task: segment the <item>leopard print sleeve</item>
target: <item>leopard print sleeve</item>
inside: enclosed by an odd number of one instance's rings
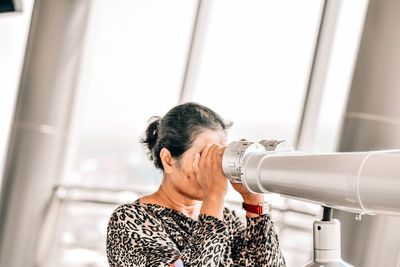
[[[247,228],[246,228],[237,216],[231,211],[231,217],[234,239],[232,245],[232,250],[234,257],[235,266],[253,266],[268,267],[266,266],[282,267],[286,266],[285,260],[280,250],[279,241],[270,216],[266,214],[253,218],[246,217]]]
[[[175,233],[168,227],[169,223],[174,223],[174,218],[165,216],[165,220],[161,220],[139,208],[133,208],[128,205],[122,205],[114,211],[110,219],[107,231],[107,254],[110,266],[168,266],[180,258],[183,262],[185,267],[198,266],[219,266],[221,257],[224,253],[226,247],[227,231],[227,226],[223,221],[211,216],[204,215],[200,215],[198,220],[193,222],[190,233],[186,237],[181,245],[172,238]]]
[[[182,256],[185,266],[209,266],[211,267],[218,266],[226,248],[227,228],[224,222],[212,216],[201,214],[197,222],[194,227],[192,236],[188,246],[182,251]]]

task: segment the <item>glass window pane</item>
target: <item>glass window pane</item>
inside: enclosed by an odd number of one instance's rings
[[[216,0],[212,6],[201,59],[198,68],[197,82],[193,94],[193,100],[200,102],[218,111],[223,117],[230,118],[235,124],[232,132],[231,139],[236,139],[245,137],[250,140],[269,139],[283,139],[293,142],[295,137],[304,102],[305,91],[319,26],[322,4],[321,0],[292,0],[276,1],[254,0]]]
[[[80,87],[81,94],[77,114],[78,121],[72,162],[65,179],[69,183],[112,185],[117,186],[131,185],[136,182],[145,183],[153,183],[158,180],[160,175],[145,158],[145,151],[139,142],[145,130],[149,118],[154,115],[162,115],[177,103],[180,92],[181,81],[193,23],[193,19],[196,2],[185,0],[164,1],[160,0],[133,1],[129,0],[97,0],[92,3],[92,15],[88,32],[88,42],[86,47]]]
[[[134,201],[141,194],[132,194],[132,191],[148,192],[148,187],[153,187],[158,184],[161,176],[146,157],[144,148],[140,145],[139,140],[143,135],[149,118],[154,115],[162,115],[178,102],[186,57],[192,30],[194,13],[196,4],[196,0],[145,0],[97,0],[92,2],[92,8],[83,60],[83,67],[80,74],[79,92],[73,136],[65,174],[62,183],[67,184],[79,184],[76,188],[77,192],[70,188],[65,189],[67,198],[75,201],[65,200],[60,210],[56,228],[54,246],[50,248],[52,257],[47,260],[50,266],[107,266],[105,251],[105,233],[109,217],[113,209],[119,204]],[[110,187],[127,189],[124,191],[101,189]]]

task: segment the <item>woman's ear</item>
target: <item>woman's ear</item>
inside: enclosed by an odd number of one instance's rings
[[[164,173],[169,174],[171,173],[173,168],[174,162],[174,160],[170,152],[167,148],[162,148],[160,152],[160,158],[164,169]]]

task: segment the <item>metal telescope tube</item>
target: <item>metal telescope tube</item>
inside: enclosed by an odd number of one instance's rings
[[[277,193],[284,196],[352,212],[360,214],[379,214],[400,215],[400,150],[379,151],[346,153],[316,154],[308,155],[288,152],[284,142],[276,143],[275,150],[269,152],[268,149],[274,145],[266,146],[265,144],[272,141],[263,141],[259,143],[241,141],[228,144],[223,157],[223,170],[227,178],[235,182],[241,182],[249,192],[258,193]],[[283,145],[284,149],[278,149]]]

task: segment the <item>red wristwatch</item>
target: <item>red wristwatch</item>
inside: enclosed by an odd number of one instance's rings
[[[246,204],[244,201],[242,204],[242,208],[249,212],[254,213],[258,215],[266,214],[270,214],[272,209],[271,205],[266,202],[258,204],[259,205]]]

